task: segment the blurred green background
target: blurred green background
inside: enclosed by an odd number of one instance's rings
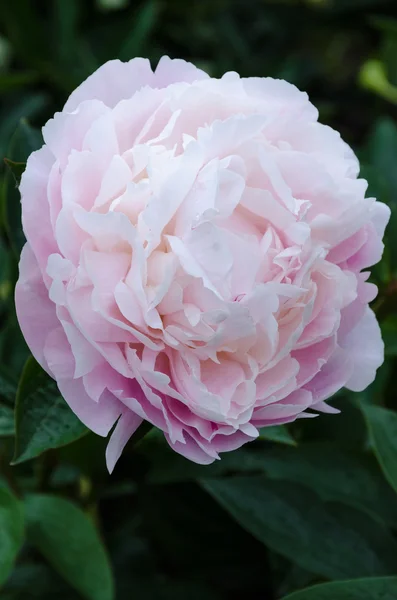
[[[199,599],[204,600],[397,600],[397,407],[396,393],[397,317],[397,0],[199,0],[191,2],[158,0],[0,0],[0,410],[0,600],[58,599],[119,600]],[[387,358],[374,384],[362,394],[340,392],[333,402],[343,413],[264,430],[259,441],[223,457],[219,464],[201,468],[172,453],[154,430],[137,432],[110,478],[103,463],[106,441],[86,432],[66,406],[56,388],[30,357],[17,325],[12,298],[22,240],[17,181],[29,153],[41,145],[40,128],[62,106],[70,92],[96,68],[110,58],[150,57],[153,67],[163,54],[188,59],[215,77],[231,69],[243,75],[282,77],[307,91],[320,112],[320,119],[340,131],[362,161],[362,176],[369,180],[369,193],[392,206],[385,256],[371,276],[381,290],[374,306],[383,329]]]

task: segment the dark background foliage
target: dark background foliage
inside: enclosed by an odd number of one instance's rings
[[[397,8],[395,0],[174,0],[13,0],[0,2],[0,157],[7,158],[0,171],[0,594],[2,600],[56,599],[121,600],[238,599],[291,600],[397,600],[397,405],[395,393],[397,335]],[[12,301],[22,238],[16,183],[28,154],[42,143],[38,128],[63,105],[69,93],[106,59],[148,56],[155,65],[162,54],[189,59],[215,77],[230,69],[246,75],[282,77],[307,91],[320,112],[321,120],[337,128],[362,160],[362,175],[369,179],[369,192],[393,207],[384,258],[372,275],[381,292],[374,304],[386,341],[386,360],[374,384],[362,394],[339,393],[333,402],[343,412],[262,431],[261,439],[208,467],[199,467],[172,453],[156,431],[139,430],[110,477],[103,464],[106,441],[87,432],[70,412],[55,387],[30,357],[17,325]]]

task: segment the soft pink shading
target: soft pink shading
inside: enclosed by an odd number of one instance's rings
[[[381,260],[382,238],[390,210],[373,198],[365,198],[366,182],[358,178],[359,166],[355,155],[334,130],[317,122],[318,113],[305,94],[286,82],[269,78],[241,78],[234,72],[215,80],[188,63],[163,57],[154,74],[147,60],[111,61],[100,68],[71,95],[64,108],[43,129],[45,145],[31,155],[21,182],[23,225],[27,242],[22,253],[15,299],[20,325],[34,356],[58,384],[61,393],[79,418],[93,431],[105,437],[116,423],[107,451],[107,464],[111,471],[129,438],[144,419],[161,429],[172,448],[193,461],[205,464],[257,437],[259,428],[335,410],[324,402],[343,386],[359,392],[372,382],[383,359],[383,345],[378,324],[368,305],[378,291],[363,270]]]

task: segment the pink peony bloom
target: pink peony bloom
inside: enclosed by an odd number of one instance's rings
[[[58,384],[61,394],[85,425],[105,437],[117,422],[108,445],[107,462],[111,471],[127,441],[144,419],[161,429],[171,447],[194,462],[205,464],[257,437],[259,428],[315,415],[307,410],[336,412],[324,402],[343,386],[358,392],[370,384],[383,360],[383,345],[375,316],[367,305],[376,296],[376,286],[367,282],[367,268],[380,260],[389,208],[365,195],[367,182],[358,178],[359,166],[355,155],[334,130],[317,122],[318,113],[305,94],[286,82],[269,78],[241,78],[234,72],[215,80],[189,63],[164,57],[153,74],[148,60],[112,61],[105,64],[72,93],[64,108],[43,129],[45,145],[30,156],[21,184],[23,226],[27,241],[22,253],[15,299],[20,325],[34,356]]]

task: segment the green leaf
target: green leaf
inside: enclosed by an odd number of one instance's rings
[[[311,587],[291,594],[281,600],[395,600],[397,596],[397,577],[385,577],[383,578],[367,578],[348,581],[341,581],[316,585]]]
[[[375,167],[380,175],[388,185],[392,196],[397,200],[397,173],[394,167],[397,156],[397,126],[391,118],[385,117],[378,120],[370,137],[368,145],[368,156],[372,165]]]
[[[372,165],[366,164],[362,162],[360,166],[360,172],[359,176],[364,179],[368,181],[368,186],[366,194],[367,197],[374,197],[384,202],[388,202],[389,198],[389,187],[377,168]]]
[[[33,71],[27,71],[23,72],[0,73],[0,92],[3,93],[36,82],[38,78],[38,74]]]
[[[76,45],[76,39],[78,35],[78,24],[80,16],[81,3],[75,0],[72,0],[65,3],[63,0],[54,0],[53,4],[54,18],[54,46],[56,47],[60,62],[66,65],[72,66],[73,58],[75,57]]]
[[[13,567],[14,562],[23,542],[24,534],[24,520],[22,507],[20,503],[6,488],[0,487],[0,587],[6,581]]]
[[[30,154],[34,151],[40,148],[43,144],[43,139],[41,131],[31,126],[26,118],[21,118],[13,136],[13,144],[18,146],[18,153],[22,161],[26,161]]]
[[[100,9],[105,10],[103,11],[119,10],[128,6],[129,2],[129,0],[96,0],[96,3]]]
[[[278,426],[274,426],[262,428],[260,432],[259,439],[261,439],[273,442],[280,443],[292,446],[297,446],[296,442],[286,427],[287,426],[279,425]]]
[[[7,169],[3,181],[1,193],[1,202],[2,220],[5,225],[6,231],[15,253],[18,257],[25,241],[21,223],[21,217],[20,196],[16,182],[15,169]],[[43,142],[42,136],[40,132],[31,127],[25,119],[21,119],[18,124],[10,141],[7,153],[7,158],[9,166],[13,163],[25,163],[30,154],[42,146]],[[21,172],[21,164],[19,170]]]
[[[266,549],[256,540],[236,523],[230,517],[208,494],[195,483],[188,482],[162,486],[139,486],[135,503],[140,507],[143,529],[151,547],[156,548],[158,558],[168,566],[167,572],[176,574],[179,580],[183,577],[200,582],[211,582],[215,589],[220,584],[225,592],[221,597],[239,599],[245,596],[255,598],[255,575],[259,576],[260,587],[264,600],[270,592],[270,581],[264,578],[264,570],[266,563]],[[137,537],[137,532],[127,531],[126,553]],[[133,557],[131,556],[127,564],[133,569]],[[111,556],[121,551],[118,544]],[[120,522],[121,527],[126,529],[126,523]],[[207,600],[207,596],[203,595],[203,600]],[[154,559],[149,556],[149,561]],[[159,596],[154,595],[154,600]]]
[[[16,156],[8,154],[8,148],[12,143],[15,131],[18,131],[20,122],[33,117],[45,108],[48,103],[47,95],[34,93],[36,94],[24,94],[18,102],[14,102],[8,107],[7,111],[3,110],[1,114],[0,129],[0,157],[5,155],[14,160],[26,160],[27,156],[24,152],[24,147],[20,147],[14,146],[14,150],[17,154]],[[28,153],[29,155],[32,150],[38,148],[32,148]],[[21,138],[17,141],[20,142]]]
[[[395,570],[395,558],[397,554],[397,543],[389,532],[367,514],[337,503],[325,503],[313,492],[301,486],[289,483],[269,480],[264,477],[239,477],[221,480],[203,480],[202,485],[240,524],[265,545],[289,559],[310,572],[332,579],[351,578],[366,575],[380,576],[393,574]]]
[[[5,400],[9,403],[14,404],[16,396],[18,382],[10,372],[2,366],[0,366],[0,398]]]
[[[15,314],[15,310],[13,306],[12,312],[7,315],[7,323],[4,328],[0,332],[0,364],[17,376],[21,373],[25,363],[30,354],[29,350],[24,339]],[[14,403],[16,395],[16,391],[14,391],[13,396],[9,398]],[[11,392],[10,387],[8,392]]]
[[[92,50],[86,40],[81,36],[80,29],[80,24],[84,6],[80,0],[53,0],[52,5],[53,17],[51,23],[51,34],[53,42],[54,53],[56,60],[58,69],[63,76],[67,73],[66,85],[71,91],[83,81],[100,66],[97,62]]]
[[[301,445],[301,440],[312,441],[316,441],[322,443],[326,441],[342,449],[346,449],[356,452],[367,447],[367,441],[368,435],[364,417],[357,405],[355,395],[345,390],[340,390],[332,399],[332,406],[340,410],[342,414],[336,415],[324,415],[315,419],[301,419],[294,423],[293,428],[294,434]]]
[[[380,406],[368,405],[361,404],[361,407],[366,419],[370,433],[371,439],[375,453],[386,478],[397,493],[397,413]]]
[[[328,3],[328,0],[322,0],[325,4],[326,9],[328,6],[335,14],[339,13],[340,14],[350,11],[362,11],[371,7],[375,8],[379,8],[379,4],[380,5],[388,3],[388,0],[335,0],[331,3]]]
[[[80,508],[67,500],[47,495],[32,494],[26,497],[25,504],[25,510],[28,540],[36,547],[59,574],[88,600],[112,600],[114,596],[114,589],[111,569],[106,551],[93,524]]]
[[[40,56],[44,55],[48,45],[48,41],[44,33],[43,21],[40,18],[38,12],[30,3],[23,0],[15,0],[11,3],[1,3],[0,8],[0,16],[2,23],[2,28],[13,47],[13,51],[20,54],[21,58],[28,62],[33,61]]]
[[[120,50],[119,55],[120,60],[126,61],[138,55],[143,54],[142,50],[143,50],[149,38],[152,31],[157,23],[159,12],[159,4],[157,0],[150,0],[145,2],[137,15],[134,26],[129,33]]]
[[[137,452],[142,453],[151,464],[147,474],[147,482],[161,484],[182,481],[189,481],[201,478],[209,478],[221,476],[230,473],[243,472],[262,472],[265,464],[265,455],[261,452],[252,452],[245,448],[223,454],[221,460],[205,466],[193,463],[170,449],[164,439],[160,440],[152,438],[151,433],[136,448]]]
[[[12,256],[7,246],[0,236],[0,313],[7,309],[7,304],[13,291],[13,286],[11,281],[13,273],[13,267]],[[1,220],[0,222],[0,229],[1,227]]]
[[[13,2],[0,2],[0,21],[2,25],[2,29],[12,46],[13,53],[18,56],[19,60],[24,64],[25,68],[30,68],[39,73],[46,82],[58,86],[63,92],[70,91],[70,81],[69,72],[61,70],[55,60],[51,25],[46,27],[49,21],[48,17],[44,18],[33,4],[24,0],[13,0]]]
[[[43,562],[37,562],[37,556],[35,561],[29,562],[25,560],[18,563],[14,568],[1,594],[1,600],[9,600],[81,600],[81,595],[76,592],[48,565]]]
[[[55,384],[31,356],[25,365],[18,387],[16,403],[16,428],[15,451],[13,465],[33,458],[50,449],[66,445],[78,439],[88,431],[74,414],[60,395]]]
[[[369,16],[368,20],[371,25],[375,27],[384,32],[392,34],[397,34],[397,19],[389,17],[380,16],[374,15],[376,16]]]
[[[14,417],[14,411],[8,406],[4,404],[0,403],[0,437],[13,436],[15,432]]]
[[[369,161],[376,169],[380,177],[387,189],[388,202],[392,210],[392,213],[386,233],[386,245],[390,258],[392,267],[396,272],[397,268],[397,170],[395,166],[397,159],[397,126],[391,118],[386,117],[378,120],[368,142],[367,153]]]
[[[267,474],[269,478],[288,481],[307,486],[317,493],[323,500],[343,503],[369,512],[381,519],[385,523],[397,527],[397,506],[394,493],[381,474],[375,460],[366,454],[357,453],[339,448],[331,443],[302,443],[296,449],[287,447],[272,448],[263,453],[261,471]]]
[[[397,104],[397,88],[389,82],[384,64],[380,60],[370,59],[364,63],[360,71],[359,78],[361,85],[377,94],[393,104]]]
[[[381,324],[382,334],[382,338],[384,342],[385,346],[385,353],[386,357],[391,356],[397,356],[397,316],[394,314],[390,314]]]
[[[382,58],[387,70],[388,79],[394,87],[397,83],[397,61],[396,57],[397,47],[397,34],[391,31],[384,35],[382,47]]]
[[[312,489],[325,501],[335,501],[367,511],[389,525],[397,528],[397,506],[393,489],[387,484],[373,456],[336,447],[334,443],[326,442],[303,442],[296,448],[286,446],[274,447],[264,447],[259,444],[253,444],[251,448],[245,447],[233,452],[223,454],[221,460],[207,466],[196,465],[170,450],[166,444],[152,438],[151,433],[137,450],[149,459],[150,465],[147,475],[147,481],[158,484],[199,479],[216,478],[230,474],[265,473],[269,478],[298,483]]]
[[[16,186],[19,186],[22,175],[26,167],[26,163],[22,162],[17,162],[10,160],[12,159],[5,158],[4,161],[7,167],[11,172],[14,178],[14,179]]]

